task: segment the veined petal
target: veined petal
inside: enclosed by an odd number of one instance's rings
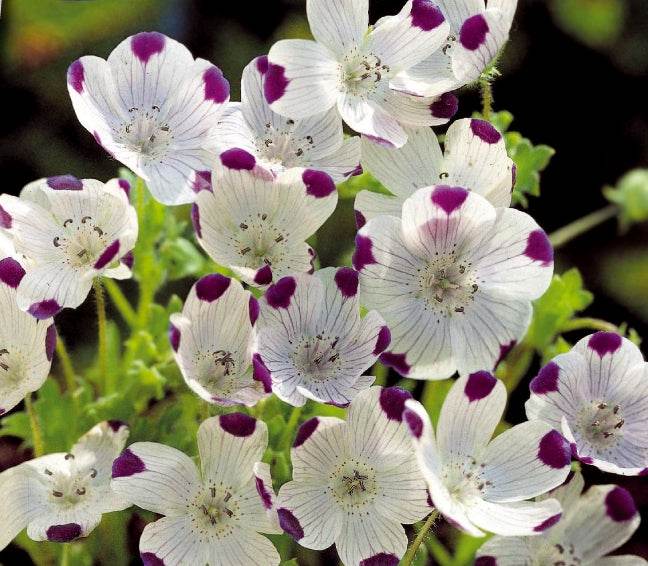
[[[458,89],[461,85],[457,80],[452,69],[451,48],[451,43],[446,43],[443,47],[419,63],[398,73],[389,82],[390,88],[400,92],[412,95],[426,97],[437,97]]]
[[[216,545],[212,544],[207,547],[208,564],[249,564],[253,566],[278,566],[281,560],[279,554],[273,544],[265,537],[257,533],[242,529],[236,529],[233,534],[226,538],[222,544]]]
[[[456,113],[458,109],[458,100],[453,93],[444,93],[438,96],[428,97],[417,96],[395,90],[390,89],[384,100],[384,107],[402,126],[418,127],[442,125],[448,122]]]
[[[450,23],[454,32],[458,31],[461,27],[462,23],[469,17],[473,15],[484,11],[485,7],[484,0],[436,0],[439,7]],[[491,4],[493,0],[488,0]],[[509,0],[502,0],[505,2]]]
[[[255,141],[259,133],[253,131],[249,121],[244,114],[244,108],[243,104],[234,102],[226,105],[220,117],[218,124],[212,130],[213,144],[225,149],[240,148],[253,155],[258,155],[258,149]]]
[[[0,488],[6,499],[3,512],[0,516],[0,549],[4,549],[31,521],[43,513],[46,509],[45,498],[47,494],[41,492],[39,484],[24,467],[18,466],[7,470],[0,474]]]
[[[321,486],[328,478],[331,470],[349,452],[349,448],[345,431],[346,427],[345,421],[332,417],[324,417],[318,416],[305,421],[299,428],[291,450],[291,459],[293,467],[293,482],[303,482],[309,484]]]
[[[268,124],[276,126],[281,119],[270,108],[265,98],[263,88],[263,79],[268,70],[268,60],[267,56],[260,56],[251,61],[244,69],[242,73],[241,84],[241,102],[239,107],[245,122],[250,130],[253,134],[260,135],[265,132]],[[230,147],[245,147],[234,145]]]
[[[369,24],[369,13],[368,0],[308,0],[306,6],[308,19],[312,33],[316,40],[341,57],[352,49],[361,45]]]
[[[354,136],[344,140],[338,149],[324,156],[317,158],[313,158],[311,165],[314,169],[320,170],[330,175],[337,184],[356,174],[360,165],[361,153],[361,143],[358,136]],[[336,118],[339,118],[336,112]]]
[[[361,228],[370,220],[378,216],[385,215],[399,217],[402,209],[402,205],[404,201],[400,197],[387,195],[366,190],[362,190],[357,194],[354,203],[354,207],[357,227]]]
[[[72,448],[70,452],[75,456],[75,465],[95,469],[97,482],[109,482],[111,477],[113,463],[122,451],[129,434],[129,428],[124,422],[112,420],[99,423],[82,436]]]
[[[185,515],[171,517],[163,517],[145,527],[140,539],[139,548],[142,561],[145,566],[157,566],[161,564],[168,566],[181,566],[189,561],[196,561],[196,563],[207,563],[209,554],[209,545],[201,540],[199,533],[194,530],[190,517]]]
[[[475,566],[520,566],[524,564],[532,563],[537,554],[537,549],[540,537],[522,537],[494,536],[478,549],[476,559]]]
[[[479,527],[487,531],[504,536],[525,536],[539,534],[543,525],[549,520],[560,515],[561,507],[556,499],[546,499],[538,502],[528,501],[521,501],[509,503],[494,503],[479,499],[467,508],[467,517]]]

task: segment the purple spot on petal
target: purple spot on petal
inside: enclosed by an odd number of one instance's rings
[[[83,65],[80,60],[75,60],[69,67],[67,73],[67,79],[68,83],[76,92],[80,94],[83,92],[84,74],[84,69]]]
[[[134,262],[134,257],[133,250],[130,250],[120,258],[120,262],[127,267],[127,268],[132,270]]]
[[[126,179],[118,179],[118,185],[124,192],[127,196],[128,198],[130,195],[131,186],[130,184]]]
[[[259,285],[267,285],[271,283],[273,277],[272,270],[270,266],[266,264],[262,267],[256,271],[253,281]]]
[[[405,401],[412,398],[411,392],[396,387],[390,387],[381,389],[379,401],[380,405],[389,420],[394,420],[402,422],[404,407],[405,409]]]
[[[18,261],[10,257],[0,260],[0,281],[15,289],[17,288],[25,275],[25,271]]]
[[[434,102],[430,106],[430,110],[433,117],[444,119],[450,119],[457,113],[459,104],[458,98],[452,93],[444,93]]]
[[[453,212],[461,207],[467,198],[469,194],[467,190],[461,187],[449,187],[451,186],[439,185],[432,191],[431,196],[432,203],[441,208],[449,215]]]
[[[412,21],[412,25],[419,28],[424,31],[430,31],[436,28],[443,23],[445,19],[440,9],[434,3],[429,0],[413,0],[410,14]]]
[[[116,433],[117,432],[123,427],[127,427],[128,425],[124,421],[111,419],[107,421],[108,426],[110,427],[112,431]]]
[[[306,440],[314,433],[318,426],[320,421],[316,416],[304,422],[298,429],[293,445],[293,448],[297,448],[302,445],[303,445]]]
[[[517,340],[511,340],[509,343],[500,345],[500,351],[499,356],[495,364],[494,363],[494,368],[497,368],[499,365],[507,356],[517,343]]]
[[[357,271],[364,269],[367,265],[377,263],[372,251],[372,242],[370,238],[361,234],[357,234],[355,240],[355,250],[352,257],[352,264]]]
[[[60,542],[60,543],[72,541],[80,537],[82,530],[80,525],[76,523],[66,523],[68,524],[54,525],[50,526],[46,531],[47,540],[54,542]]]
[[[213,66],[204,71],[203,76],[205,100],[209,100],[219,104],[223,103],[229,99],[230,89],[229,83],[223,75],[222,71],[216,66]]]
[[[302,174],[302,180],[306,187],[307,194],[316,198],[324,198],[335,192],[336,189],[335,184],[330,176],[326,172],[309,169],[306,169]]]
[[[588,343],[588,347],[596,352],[601,358],[607,354],[615,353],[621,347],[622,341],[621,336],[615,333],[600,331],[590,336]]]
[[[391,334],[389,328],[386,326],[382,326],[378,334],[376,342],[375,347],[372,353],[373,355],[377,356],[383,353],[389,345],[391,341]]]
[[[230,286],[231,279],[220,274],[210,274],[203,277],[196,282],[195,286],[196,294],[199,299],[210,303],[220,298]]]
[[[47,299],[33,304],[29,308],[27,312],[36,318],[40,320],[53,317],[60,312],[62,308],[55,299]]]
[[[490,123],[486,121],[477,119],[472,119],[470,123],[470,127],[474,135],[478,137],[487,144],[496,144],[502,137],[499,131]]]
[[[246,437],[252,435],[256,428],[256,419],[242,413],[232,413],[228,414],[222,415],[219,418],[219,422],[222,429],[234,436],[241,437]]]
[[[0,227],[6,229],[11,229],[12,225],[12,218],[10,214],[1,206],[0,207]]]
[[[110,244],[99,257],[93,267],[98,270],[102,269],[112,262],[115,257],[119,251],[120,247],[120,240],[116,240]]]
[[[191,209],[191,218],[194,229],[198,238],[202,238],[202,234],[200,220],[200,214],[198,205],[194,203]]]
[[[275,309],[280,308],[288,308],[291,299],[296,289],[296,282],[295,278],[288,276],[281,279],[276,283],[268,288],[265,295],[265,298],[268,304]]]
[[[644,477],[648,476],[648,468],[645,468],[641,470],[638,475],[640,477]]]
[[[130,450],[131,449],[126,448],[117,459],[115,459],[112,465],[112,478],[128,477],[138,473],[146,471],[146,467],[144,461]]]
[[[475,566],[497,566],[497,561],[495,557],[491,556],[481,556],[477,558],[476,559],[474,565]]]
[[[403,376],[407,376],[411,370],[411,366],[407,363],[406,358],[406,354],[402,353],[384,352],[379,358],[382,363],[387,366],[396,370],[399,374]]]
[[[51,188],[55,190],[83,190],[83,185],[82,181],[72,175],[63,175],[59,176],[55,176],[47,178],[47,185]]]
[[[434,503],[432,499],[431,493],[428,491],[430,490],[426,490],[427,498],[426,502],[429,507],[435,507]]]
[[[254,296],[250,296],[248,303],[248,310],[250,322],[254,326],[258,318],[260,309],[258,300]]]
[[[539,443],[538,458],[546,465],[552,468],[559,469],[571,464],[571,446],[563,436],[554,429],[543,436]]]
[[[337,287],[343,296],[346,298],[354,297],[357,293],[358,285],[358,272],[351,268],[347,267],[341,267],[336,272],[334,278]]]
[[[517,178],[517,167],[514,163],[512,166],[511,172],[512,180],[512,187],[515,187]]]
[[[464,391],[470,402],[481,400],[489,395],[497,383],[497,379],[493,375],[486,371],[479,371],[469,375],[468,379],[465,386]]]
[[[304,537],[304,532],[298,520],[292,512],[285,508],[279,508],[277,511],[280,526],[284,531],[290,535],[297,541],[298,541]]]
[[[56,345],[57,337],[57,331],[55,325],[51,324],[47,329],[45,339],[45,349],[46,357],[48,361],[52,361]]]
[[[366,219],[364,215],[358,210],[354,210],[354,212],[356,227],[358,230],[362,228],[366,223]]]
[[[418,414],[406,408],[403,414],[403,418],[413,436],[420,439],[423,432],[424,424],[422,420]]]
[[[539,395],[548,393],[558,391],[558,382],[560,367],[554,362],[550,362],[540,370],[537,376],[532,379],[530,383],[530,390],[534,393]]]
[[[181,334],[180,330],[174,325],[170,323],[168,331],[168,335],[170,344],[173,350],[177,352],[180,346]]]
[[[212,183],[211,185],[212,176],[210,171],[204,170],[206,171],[194,171],[194,177],[192,183],[192,190],[196,193],[205,190],[212,191]]]
[[[259,495],[265,508],[270,510],[272,506],[272,498],[271,494],[265,486],[263,479],[255,475],[255,483],[257,492]]]
[[[158,557],[154,553],[148,552],[140,554],[140,557],[144,566],[165,566],[164,561]]]
[[[279,65],[268,63],[263,84],[264,94],[266,100],[268,104],[271,104],[283,96],[290,81],[285,75],[285,68]]]
[[[360,163],[353,169],[345,173],[344,174],[345,177],[357,176],[361,175],[364,171],[362,166]]]
[[[607,495],[605,499],[606,513],[614,522],[623,522],[631,519],[637,514],[637,509],[634,501],[630,493],[625,489],[621,487],[614,487]]]
[[[560,521],[562,513],[557,514],[552,516],[548,518],[544,521],[533,528],[534,532],[542,532],[552,527]]]
[[[523,253],[532,260],[540,262],[543,267],[547,267],[553,263],[553,249],[547,236],[543,230],[539,229],[529,233],[527,241],[527,245]]]
[[[257,57],[254,61],[257,69],[257,71],[262,75],[266,73],[268,69],[268,57],[265,55]]]
[[[489,27],[487,22],[482,14],[477,14],[464,21],[460,31],[460,42],[463,47],[472,51],[477,50],[486,41],[486,35],[489,31]]]
[[[230,169],[237,170],[253,170],[256,164],[256,160],[254,156],[245,150],[238,148],[233,148],[220,153],[220,159],[222,164]]]
[[[131,37],[131,49],[134,54],[140,61],[146,65],[152,56],[160,52],[164,49],[166,40],[165,36],[158,32],[141,32]]]
[[[259,353],[255,353],[252,360],[253,366],[253,379],[262,383],[264,388],[265,393],[272,393],[272,387],[271,374],[261,357]]]
[[[363,134],[363,138],[365,138],[374,143],[383,147],[390,148],[394,148],[395,146],[392,142],[386,139],[380,137],[367,134]]]

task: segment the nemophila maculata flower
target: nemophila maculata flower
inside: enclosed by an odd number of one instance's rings
[[[373,364],[389,344],[390,334],[381,316],[372,310],[361,319],[358,297],[358,274],[351,267],[319,269],[313,275],[305,274],[284,277],[269,288],[262,299],[259,324],[258,361],[266,370],[272,381],[272,390],[282,400],[295,406],[303,406],[308,399],[336,405],[346,405],[361,391],[369,387],[375,379],[372,375],[363,375]]]
[[[267,56],[260,56],[249,63],[243,71],[241,86],[241,103],[228,103],[218,126],[214,131],[215,141],[224,149],[241,148],[254,155],[259,166],[275,174],[292,167],[308,168],[323,171],[330,175],[335,182],[340,182],[352,175],[360,172],[360,141],[358,137],[344,138],[341,119],[334,108],[306,118],[297,120],[282,116],[271,110],[263,94],[263,79],[268,69]]]
[[[461,119],[453,123],[446,132],[443,153],[435,134],[429,127],[407,129],[408,142],[400,149],[386,148],[367,140],[362,141],[362,166],[382,183],[394,196],[364,190],[357,194],[355,202],[356,219],[359,227],[375,216],[385,214],[400,217],[403,203],[418,189],[441,184],[463,187],[484,197],[496,207],[509,207],[511,200],[511,193],[515,175],[515,165],[508,156],[502,135],[489,123],[479,119]]]
[[[16,301],[17,289],[25,274],[25,270],[14,257],[0,257],[0,321],[0,415],[6,413],[18,404],[26,395],[40,388],[46,380],[50,370],[57,337],[57,333],[52,319],[39,320],[19,309]]]
[[[325,549],[334,543],[344,566],[396,566],[407,548],[407,537],[401,524],[412,524],[422,519],[432,511],[427,490],[416,461],[402,416],[405,400],[412,397],[409,393],[397,388],[373,387],[358,394],[349,407],[346,421],[331,417],[314,417],[302,424],[297,433],[291,452],[294,479],[281,487],[277,501],[277,510],[281,527],[302,546],[317,550]]]
[[[490,440],[506,408],[506,391],[503,383],[487,372],[481,371],[459,378],[452,386],[443,404],[435,434],[426,411],[418,401],[407,400],[403,418],[409,427],[422,472],[427,482],[434,506],[451,522],[472,536],[483,536],[485,531],[507,536],[537,535],[556,523],[561,515],[561,503],[551,498],[536,502],[528,500],[561,485],[570,471],[571,457],[569,442],[548,424],[538,421],[527,422],[514,426]]]
[[[432,97],[415,96],[406,89],[396,90],[393,85],[403,73],[441,48],[446,40],[450,28],[438,6],[430,0],[409,0],[399,15],[381,20],[372,28],[368,27],[368,0],[308,0],[306,6],[309,23],[315,41],[291,39],[278,41],[267,54],[269,63],[264,82],[264,96],[274,111],[294,119],[306,118],[334,107],[349,127],[379,143],[393,147],[401,147],[408,138],[403,125],[426,126],[443,124],[456,113],[458,103],[454,94],[438,92]]]
[[[196,190],[209,181],[212,155],[216,148],[212,143],[210,131],[218,122],[224,105],[229,99],[229,84],[218,67],[203,59],[195,59],[184,45],[157,32],[142,32],[127,38],[116,47],[106,60],[93,56],[85,56],[72,63],[67,71],[68,90],[79,121],[105,150],[144,179],[153,196],[162,203],[172,205],[193,202]]]
[[[185,302],[182,313],[172,314],[170,321],[169,338],[175,354],[175,359],[188,386],[204,400],[221,405],[245,404],[250,407],[271,391],[270,379],[255,353],[256,345],[256,334],[255,325],[259,312],[259,304],[249,291],[244,290],[239,282],[218,274],[211,274],[203,277],[194,284]]]
[[[138,546],[145,566],[171,566],[192,563],[224,566],[246,564],[262,566],[279,564],[279,555],[269,540],[258,533],[279,533],[269,466],[260,462],[269,441],[266,424],[242,413],[232,413],[204,420],[197,433],[201,464],[200,472],[188,455],[168,446],[147,441],[131,444],[115,461],[112,470],[112,488],[135,505],[165,516],[145,527]]]
[[[247,283],[259,287],[265,286],[287,274],[311,271],[315,252],[305,242],[325,221],[334,211],[338,197],[335,185],[330,176],[321,171],[294,168],[274,176],[258,165],[254,155],[236,147],[220,154],[218,166],[214,171],[214,190],[203,190],[198,193],[192,212],[193,223],[198,240],[209,256],[218,264],[226,266]]]
[[[563,565],[568,566],[640,566],[648,564],[645,559],[631,555],[605,556],[610,552],[624,544],[638,528],[640,520],[633,498],[624,488],[613,485],[593,485],[581,496],[584,484],[581,474],[575,474],[569,483],[551,492],[549,496],[560,501],[563,509],[563,516],[557,524],[543,533],[542,537],[493,537],[478,550],[475,566],[525,566],[531,564],[541,566]]]
[[[615,333],[598,332],[580,340],[568,353],[558,355],[542,369],[530,384],[531,395],[526,404],[527,417],[544,421],[557,428],[571,441],[574,455],[584,463],[593,465],[604,471],[624,475],[636,475],[644,473],[648,467],[648,366],[640,351],[633,343]]]
[[[28,536],[36,541],[68,542],[78,538],[88,536],[101,521],[102,514],[125,509],[131,504],[111,490],[110,483],[112,462],[122,450],[129,433],[128,427],[120,421],[105,421],[97,425],[79,439],[68,453],[49,454],[23,463],[0,474],[0,489],[3,495],[3,511],[0,515],[0,549],[4,548],[26,527]]]
[[[17,305],[40,320],[55,316],[63,308],[76,308],[84,301],[90,290],[94,278],[100,276],[118,279],[131,277],[132,249],[137,239],[138,227],[136,212],[129,202],[129,183],[122,179],[113,179],[106,183],[91,179],[78,179],[70,175],[66,175],[38,180],[27,185],[18,197],[5,194],[0,195],[0,227],[10,235],[17,253],[25,257],[24,267],[26,272],[17,289]]]
[[[553,270],[553,250],[546,235],[529,215],[514,209],[496,208],[483,197],[462,187],[438,185],[417,190],[402,206],[402,218],[382,214],[372,219],[358,231],[353,262],[360,275],[360,300],[363,305],[380,313],[390,328],[392,340],[388,351],[381,356],[381,361],[406,376],[418,379],[440,379],[449,377],[458,370],[460,374],[494,367],[503,354],[525,334],[532,312],[531,301],[542,295],[549,285]]]

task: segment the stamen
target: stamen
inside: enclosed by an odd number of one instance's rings
[[[52,493],[53,496],[58,498],[63,497],[64,494],[62,492],[54,490]]]
[[[75,459],[75,456],[71,453],[67,453],[64,458],[66,459],[64,460],[71,460]]]
[[[86,493],[86,488],[80,488],[76,490],[76,494],[80,496],[85,495]]]

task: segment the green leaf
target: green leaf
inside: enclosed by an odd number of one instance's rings
[[[604,196],[611,202],[618,205],[620,209],[619,221],[622,230],[626,231],[632,224],[644,222],[648,220],[648,169],[636,169],[629,172],[621,178],[615,188],[607,187],[603,189]]]
[[[625,0],[552,0],[550,6],[557,23],[566,31],[590,47],[606,47],[613,46],[620,38],[624,28],[627,9]]]
[[[187,277],[197,277],[204,270],[206,261],[204,257],[198,249],[188,240],[182,237],[179,237],[163,243],[160,248],[160,258],[167,268],[167,273],[168,277],[171,281]]]
[[[353,176],[344,182],[338,185],[339,199],[353,199],[360,191],[365,190],[388,195],[392,195],[383,185],[368,172],[363,172],[361,175]]]

